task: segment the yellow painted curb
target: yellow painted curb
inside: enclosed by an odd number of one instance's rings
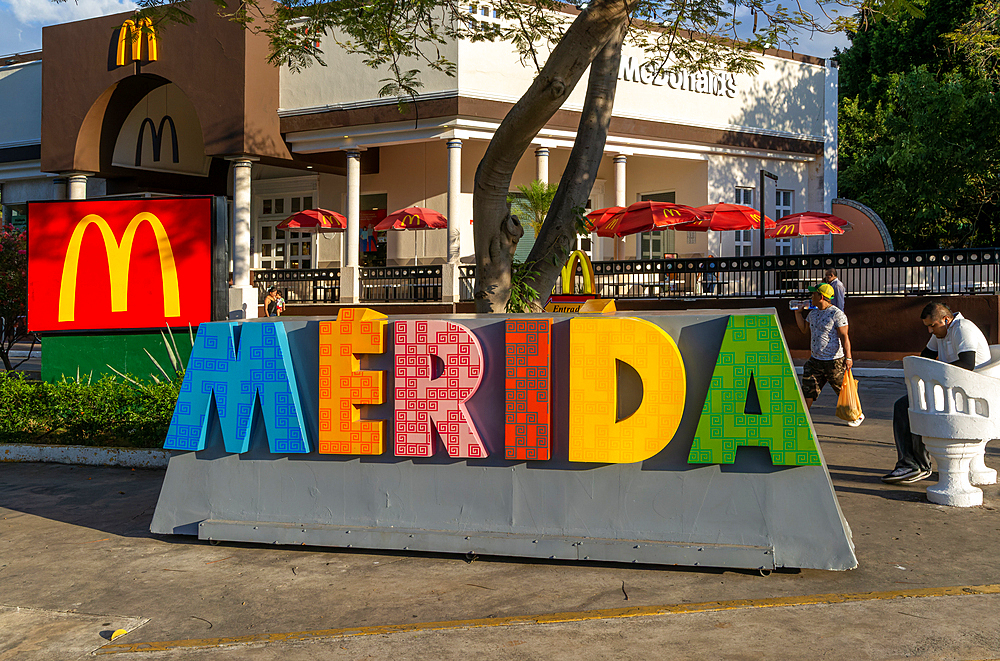
[[[346,628],[219,638],[105,645],[93,654],[113,654],[143,652],[157,652],[184,649],[283,642],[298,642],[319,639],[412,632],[524,625],[548,624],[633,617],[671,615],[782,607],[848,603],[899,599],[1000,594],[1000,584],[979,585],[860,593],[840,593],[758,599],[744,599],[685,604],[619,608],[522,616]]]

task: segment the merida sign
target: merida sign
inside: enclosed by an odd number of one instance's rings
[[[341,310],[337,318],[206,323],[199,329],[164,447],[174,450],[151,529],[157,533],[195,534],[207,539],[737,567],[787,566],[844,569],[856,566],[848,527],[840,513],[774,311],[599,314],[389,316],[364,308]]]
[[[629,56],[623,56],[620,67],[619,79],[654,86],[666,86],[672,89],[734,98],[737,91],[735,74],[727,72],[718,73],[711,71],[690,71],[664,68],[658,64]]]

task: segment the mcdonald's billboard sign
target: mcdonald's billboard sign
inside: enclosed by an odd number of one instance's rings
[[[207,197],[160,200],[113,200],[28,203],[28,324],[31,331],[162,328],[200,323],[211,319],[212,199]]]

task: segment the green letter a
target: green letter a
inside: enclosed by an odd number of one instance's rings
[[[735,460],[737,446],[768,446],[773,465],[821,465],[812,428],[806,416],[804,404],[775,315],[730,315],[689,457],[689,463],[733,464]],[[747,413],[746,400],[751,379],[755,382],[761,414]]]

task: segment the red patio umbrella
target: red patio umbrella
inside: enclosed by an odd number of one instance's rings
[[[593,232],[602,225],[609,219],[616,214],[620,212],[625,211],[625,207],[617,206],[614,206],[592,211],[586,215],[586,226],[589,231]]]
[[[760,217],[759,211],[751,207],[737,204],[720,203],[698,207],[697,210],[704,214],[706,219],[674,225],[671,228],[678,231],[723,231],[759,229]],[[764,228],[771,228],[775,226],[775,221],[765,215],[764,220]]]
[[[301,211],[287,218],[277,225],[276,229],[284,230],[313,231],[337,231],[346,229],[347,223],[346,217],[336,212],[315,208]]]
[[[608,218],[602,224],[597,226],[597,235],[605,237],[625,236],[636,233],[660,230],[679,224],[707,217],[696,209],[685,205],[671,203],[651,201],[640,201],[628,206],[624,211],[619,212]]]
[[[430,209],[419,207],[410,207],[398,210],[388,215],[375,227],[375,231],[397,230],[442,229],[448,226],[447,218],[440,213]]]
[[[849,222],[831,214],[816,212],[800,212],[783,217],[778,220],[775,227],[765,231],[765,237],[769,239],[832,234],[842,234],[851,229]]]
[[[440,213],[430,209],[419,207],[410,207],[401,209],[389,214],[375,227],[375,231],[400,230],[412,230],[443,229],[448,227],[448,222],[446,217]],[[416,244],[416,235],[414,235],[414,264],[417,265]]]

